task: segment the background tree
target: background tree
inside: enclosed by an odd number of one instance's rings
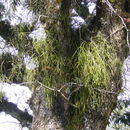
[[[106,0],[105,1],[97,0],[96,13],[95,17],[90,15],[87,6],[87,2],[79,0],[64,0],[60,1],[42,0],[31,0],[27,2],[30,8],[39,16],[38,20],[40,20],[44,26],[46,34],[46,37],[38,41],[30,39],[28,34],[34,29],[34,25],[20,25],[13,28],[7,27],[9,31],[0,33],[3,38],[6,38],[8,43],[18,49],[21,58],[25,54],[31,56],[38,65],[34,70],[23,70],[19,67],[12,76],[12,70],[14,70],[14,66],[9,66],[8,72],[5,72],[5,67],[1,73],[7,77],[10,77],[10,81],[14,82],[19,81],[27,81],[34,91],[31,104],[34,114],[33,124],[32,126],[33,130],[64,129],[72,130],[74,129],[78,130],[82,129],[95,130],[95,129],[102,130],[106,129],[109,117],[117,102],[117,96],[120,91],[121,85],[121,67],[125,57],[127,56],[129,48],[128,29],[123,19],[124,15],[129,15],[127,0],[110,1]],[[72,26],[73,9],[77,12],[77,15],[83,18],[86,23],[75,30]],[[14,76],[19,72],[23,75],[18,77]],[[22,63],[22,58],[19,59]],[[1,25],[0,28],[4,28]]]

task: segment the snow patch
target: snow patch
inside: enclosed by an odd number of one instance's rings
[[[16,84],[0,83],[0,91],[4,93],[5,94],[5,98],[10,102],[11,102],[15,104],[17,104],[17,106],[20,110],[25,111],[26,111],[31,115],[32,115],[32,111],[29,106],[28,104],[28,100],[31,98],[32,94],[32,93],[29,89],[28,87],[19,85],[17,84]]]

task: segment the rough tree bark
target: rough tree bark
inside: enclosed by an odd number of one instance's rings
[[[121,13],[125,11],[125,0],[119,0],[114,3],[110,3],[117,12],[117,14],[115,14],[111,8],[107,5],[107,0],[105,1],[98,0],[97,3],[98,4],[97,9],[97,15],[92,22],[93,25],[89,28],[97,31],[94,33],[100,33],[105,35],[106,39],[112,43],[115,47],[117,51],[116,50],[117,59],[122,63],[127,54],[126,32],[123,26],[122,21],[120,17],[117,15],[121,15]],[[70,33],[72,33],[70,29],[70,12],[71,4],[76,1],[66,0],[61,1],[61,3],[57,3],[56,1],[53,2],[49,0],[44,0],[43,5],[44,3],[44,8],[40,9],[39,7],[38,11],[46,16],[43,20],[46,24],[46,28],[48,32],[53,27],[55,28],[53,28],[57,34],[52,36],[53,37],[59,41],[61,50],[60,49],[60,54],[62,55],[65,60],[64,61],[66,65],[66,73],[65,71],[66,76],[70,76],[70,79],[74,76],[67,74],[71,71],[70,68],[72,64],[70,65],[66,59],[74,54],[76,47],[74,46],[69,42],[73,41],[69,39],[74,36]],[[55,130],[59,129],[60,130],[67,129],[66,126],[68,122],[67,121],[68,117],[65,113],[69,110],[64,107],[65,100],[58,96],[57,97],[54,104],[55,104],[53,109],[48,108],[45,94],[44,90],[43,86],[42,88],[39,84],[37,86],[36,84],[36,89],[34,92],[32,100],[32,106],[34,114],[33,125],[33,130]],[[121,78],[119,70],[113,70],[113,74],[111,78],[111,85],[106,89],[109,91],[114,92],[112,93],[106,92],[104,98],[103,105],[98,108],[94,110],[90,110],[87,114],[86,112],[86,118],[85,123],[83,129],[86,130],[105,130],[108,123],[109,116],[116,105],[118,93],[119,93],[121,86]],[[83,33],[88,33],[87,31]],[[72,48],[75,47],[75,49]],[[37,3],[39,2],[38,0]],[[70,50],[72,49],[73,51]]]
[[[116,51],[118,59],[122,64],[125,58],[128,54],[128,46],[126,40],[126,31],[123,24],[122,20],[123,16],[121,14],[126,11],[125,8],[125,0],[119,0],[112,4],[112,3],[106,0],[105,2],[98,1],[99,7],[98,5],[99,9],[97,11],[97,18],[95,22],[95,26],[99,27],[96,23],[100,24],[100,28],[98,32],[103,33],[106,37],[108,41],[112,42],[116,48],[117,51]],[[111,84],[108,89],[108,91],[116,92],[114,93],[106,93],[104,98],[104,102],[102,106],[97,110],[92,110],[92,115],[91,113],[86,116],[87,119],[86,120],[85,128],[83,129],[92,130],[96,130],[94,129],[101,130],[105,130],[107,125],[108,124],[109,124],[108,120],[110,116],[111,113],[115,107],[117,102],[117,97],[120,91],[121,85],[121,72],[120,70],[116,70],[113,74],[111,78]],[[112,5],[113,9],[108,6],[111,5]],[[116,11],[116,13],[113,12]]]
[[[72,56],[74,48],[72,48],[71,39],[70,41],[71,36],[70,27],[70,21],[69,12],[71,4],[71,0],[70,1],[66,1],[66,0],[60,3],[53,1],[51,1],[47,0],[42,3],[45,5],[43,10],[40,10],[40,12],[43,11],[41,12],[49,18],[43,18],[42,20],[46,23],[46,27],[44,28],[48,31],[47,35],[47,39],[49,39],[49,37],[50,35],[52,39],[57,40],[60,47],[61,48],[57,51],[60,51],[61,56],[64,58],[64,62],[66,65],[65,70],[66,70],[64,74],[67,75],[68,75],[69,71],[70,71],[69,64],[67,60],[68,57]],[[65,102],[59,94],[55,98],[54,105],[53,103],[53,108],[50,109],[47,104],[47,100],[45,94],[45,89],[43,89],[43,87],[38,84],[35,90],[34,94],[32,98],[32,106],[34,114],[34,117],[32,129],[35,130],[48,130],[57,129],[62,130],[66,129],[67,123],[67,119],[65,116],[66,111],[64,106]],[[53,43],[50,45],[54,46],[56,45],[53,45],[58,43]],[[69,80],[71,77],[70,75],[70,77],[68,76]],[[60,82],[57,82],[57,86],[59,83]],[[41,70],[41,68],[38,69]]]

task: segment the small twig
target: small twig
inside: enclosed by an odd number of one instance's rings
[[[48,89],[52,91],[54,91],[56,90],[45,85],[38,81],[36,82],[45,88]]]
[[[77,92],[80,88],[81,87],[78,87],[72,91],[69,96],[69,100],[70,98],[71,97],[73,93]]]
[[[68,98],[62,93],[60,89],[54,89],[42,84],[41,82],[37,81],[37,83],[38,83],[45,88],[51,90],[52,91],[56,91],[61,94],[62,97],[67,101],[68,101],[69,104],[74,107],[76,108],[78,107],[74,104],[70,102],[69,103],[69,98]]]
[[[91,89],[98,90],[100,92],[112,94],[118,94],[118,93],[106,90],[102,89],[95,88],[91,88]]]
[[[120,31],[124,28],[124,26],[119,29],[115,31],[111,34],[110,35],[109,37],[108,35],[108,38],[119,32]]]
[[[70,86],[70,87],[75,86],[83,87],[82,86],[84,85],[82,84],[81,84],[73,82],[70,82],[66,83],[63,85],[62,86],[59,90],[61,91],[63,88]]]
[[[64,89],[66,87],[66,83],[64,86],[63,84],[59,90],[59,92],[61,92],[63,88]]]
[[[127,44],[130,51],[130,47],[129,36],[129,29],[128,29],[126,24],[125,23],[123,18],[118,14],[117,13],[113,7],[112,6],[110,2],[108,1],[110,0],[105,0],[106,3],[113,13],[115,14],[120,18],[125,29],[127,34],[126,39]]]
[[[49,18],[49,16],[43,15],[39,15],[38,19],[38,23],[40,21],[41,17],[48,18]]]

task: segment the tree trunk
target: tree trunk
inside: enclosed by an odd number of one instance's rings
[[[101,1],[98,1],[97,14],[98,15],[96,21],[94,21],[96,27],[99,27],[98,25],[101,25],[98,32],[100,34],[101,34],[105,35],[107,40],[111,42],[115,46],[116,50],[117,60],[117,65],[119,61],[122,65],[124,60],[128,54],[128,46],[126,42],[126,31],[123,24],[122,20],[123,18],[121,14],[123,13],[121,12],[125,12],[125,0],[118,0],[118,1],[112,4],[113,3],[110,3],[115,11],[116,9],[117,14],[109,7],[108,3],[104,2],[103,4]],[[105,92],[104,101],[103,105],[99,108],[95,110],[91,110],[91,112],[86,115],[85,127],[83,128],[86,130],[105,130],[107,125],[109,124],[109,121],[108,121],[111,114],[111,113],[116,106],[117,101],[117,97],[120,91],[122,83],[121,78],[121,71],[117,66],[117,70],[113,70],[113,73],[111,79],[111,83],[109,87],[107,88],[108,92]]]
[[[48,108],[47,103],[45,96],[45,92],[43,91],[43,87],[38,86],[36,89],[34,94],[33,95],[32,100],[34,116],[32,128],[34,130],[64,130],[64,128],[66,124],[65,120],[63,116],[63,111],[60,105],[61,103],[62,102],[58,102],[57,104],[59,103],[59,106],[55,107],[54,112],[53,110]]]
[[[66,75],[66,77],[69,73],[70,69],[68,68],[69,64],[67,58],[68,60],[68,57],[72,56],[73,53],[71,49],[73,49],[70,42],[71,37],[70,26],[70,22],[69,11],[71,4],[71,0],[67,1],[67,0],[59,2],[57,1],[44,0],[43,3],[45,6],[41,10],[37,10],[40,11],[42,15],[43,14],[47,16],[49,18],[47,18],[43,16],[42,21],[46,24],[45,28],[47,31],[46,35],[47,35],[46,41],[48,42],[49,46],[50,49],[54,47],[54,53],[56,53],[56,57],[60,55],[63,60],[64,66],[62,74]],[[67,120],[66,116],[68,104],[59,93],[56,92],[57,94],[53,96],[53,106],[51,107],[48,106],[48,101],[46,92],[46,88],[43,87],[38,84],[34,92],[32,99],[32,106],[34,114],[34,117],[32,129],[35,130],[62,130],[66,129],[67,125]],[[42,79],[41,75],[47,76],[43,74],[45,73],[41,71],[42,68],[47,66],[48,67],[52,68],[52,72],[54,67],[55,70],[55,63],[53,63],[53,60],[56,60],[50,58],[51,62],[50,66],[44,65],[41,62],[42,58],[47,58],[43,56],[39,60],[40,63],[38,72],[38,76],[37,80],[45,84],[47,83]],[[55,76],[57,77],[53,77],[56,82],[56,86],[59,88],[61,87],[61,83],[64,82],[60,76],[61,74]],[[48,70],[44,70],[48,75]],[[71,79],[71,76],[68,76],[68,79]],[[52,51],[48,52],[51,53],[51,52]],[[58,77],[59,79],[56,78]],[[53,88],[56,89],[58,88]],[[66,106],[64,105],[67,104]]]
[[[71,0],[64,0],[60,2],[62,3],[53,2],[49,0],[44,0],[44,2],[41,0],[44,5],[44,8],[38,8],[38,12],[47,16],[41,20],[46,23],[47,36],[48,40],[50,37],[54,39],[51,43],[52,46],[59,45],[55,49],[56,53],[62,57],[65,66],[63,68],[63,73],[65,80],[61,78],[60,80],[54,78],[58,87],[61,88],[61,86],[65,81],[69,82],[73,82],[74,75],[71,73],[73,70],[72,66],[75,61],[69,61],[77,49],[79,45],[77,44],[80,40],[78,42],[74,41],[76,45],[72,44],[74,40],[70,26],[70,10],[72,2]],[[38,84],[34,92],[32,100],[32,106],[34,114],[33,125],[33,130],[55,130],[59,129],[60,130],[69,129],[67,126],[70,118],[68,114],[69,109],[72,111],[77,108],[71,108],[69,103],[58,93],[54,98],[53,107],[49,108],[47,104],[46,92],[46,88]],[[112,43],[116,49],[117,62],[116,65],[119,65],[119,62],[123,62],[124,59],[127,53],[127,47],[125,33],[122,22],[118,15],[113,12],[108,6],[104,1],[104,3],[98,0],[97,13],[96,17],[93,21],[93,28],[89,27],[93,30],[96,30],[96,34],[100,33],[104,35],[106,39]],[[116,66],[111,77],[111,83],[107,89],[102,93],[103,97],[103,101],[102,106],[98,107],[95,109],[91,109],[84,113],[85,117],[84,124],[78,124],[82,126],[84,130],[105,130],[108,123],[109,116],[116,105],[117,97],[121,87],[121,71],[116,69],[119,68]],[[125,0],[120,0],[112,4],[115,9],[117,9],[119,16],[123,10],[124,12],[125,6]],[[44,83],[43,79],[44,77],[44,72],[40,72],[43,67],[42,65],[39,65],[39,69],[38,71],[39,75],[37,79],[38,81]],[[75,128],[78,130],[83,129],[80,127]],[[56,75],[59,77],[60,79],[60,75]],[[85,34],[89,32],[84,32]],[[82,28],[85,29],[85,27]],[[87,35],[83,34],[81,35]]]

